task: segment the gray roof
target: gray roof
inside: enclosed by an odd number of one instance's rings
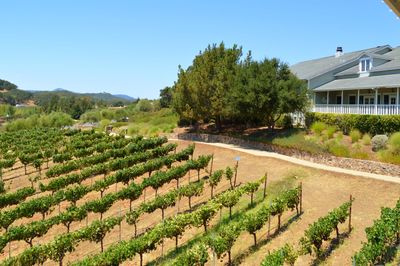
[[[346,90],[364,89],[379,88],[396,88],[400,87],[400,74],[393,74],[389,75],[384,75],[364,77],[357,78],[339,79],[333,81],[323,85],[313,90],[315,91],[323,91]]]
[[[340,66],[358,59],[362,56],[366,54],[372,54],[389,47],[391,47],[387,45],[385,45],[353,52],[345,53],[339,57],[331,56],[318,59],[311,60],[298,63],[290,67],[291,71],[295,74],[302,79],[310,79],[317,76],[327,72],[331,70]],[[389,56],[387,53],[385,56]]]

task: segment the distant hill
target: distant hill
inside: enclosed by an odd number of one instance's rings
[[[136,98],[134,98],[130,96],[122,94],[113,94],[113,96],[124,99],[129,101],[133,101],[132,102],[139,100]]]
[[[112,103],[119,102],[128,103],[136,101],[136,99],[127,95],[117,94],[119,95],[113,95],[109,93],[105,92],[97,93],[79,93],[60,88],[58,88],[52,91],[29,91],[33,94],[33,98],[38,97],[45,95],[52,96],[50,95],[67,96],[88,97],[89,97],[95,100],[99,100],[104,101],[108,103]]]
[[[7,103],[13,105],[20,104],[24,104],[28,102],[33,102],[39,105],[44,102],[47,102],[53,95],[63,99],[68,98],[79,98],[86,97],[90,98],[95,102],[101,101],[108,105],[123,105],[128,104],[137,100],[137,99],[127,95],[119,94],[114,95],[106,92],[96,93],[80,93],[74,92],[61,88],[57,88],[51,91],[39,90],[24,90],[18,89],[17,85],[5,80],[0,79],[0,103]]]

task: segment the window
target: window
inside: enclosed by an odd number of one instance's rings
[[[364,58],[360,60],[360,72],[366,72],[370,70],[371,68],[371,59],[369,58]]]
[[[395,105],[396,103],[396,97],[391,97],[390,99],[390,103],[391,105]]]
[[[364,97],[365,96],[361,95],[359,97],[359,104],[364,104]]]
[[[337,97],[336,95],[336,104],[341,104],[342,102],[341,98],[342,100],[342,97],[338,95]]]
[[[356,96],[354,95],[350,95],[349,98],[349,104],[356,104]]]
[[[385,105],[389,104],[389,95],[384,95],[384,103]]]

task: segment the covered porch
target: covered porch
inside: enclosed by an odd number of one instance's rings
[[[400,107],[399,103],[400,95],[399,96],[400,91],[399,87],[395,88],[381,88],[336,90],[318,91],[314,91],[313,96],[313,112],[347,114],[358,114],[381,115],[400,115]]]

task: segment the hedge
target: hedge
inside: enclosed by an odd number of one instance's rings
[[[309,128],[311,124],[317,121],[323,122],[329,125],[335,125],[347,135],[352,129],[357,129],[363,133],[368,133],[372,135],[381,134],[389,134],[400,131],[400,115],[369,115],[347,114],[337,114],[315,113],[310,112],[305,114],[305,119],[306,127]]]

